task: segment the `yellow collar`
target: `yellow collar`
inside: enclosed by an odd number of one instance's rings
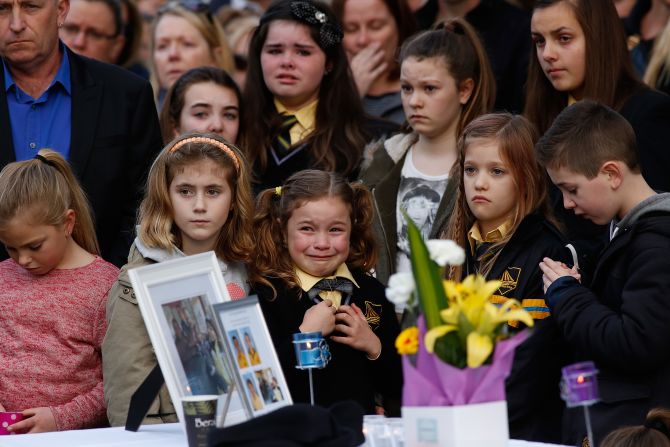
[[[568,95],[568,106],[572,105],[578,102],[578,100],[571,95]]]
[[[474,254],[476,244],[484,242],[497,242],[503,239],[507,234],[511,228],[512,224],[512,220],[508,220],[495,229],[490,231],[484,236],[482,236],[478,225],[476,222],[471,228],[468,233],[468,239],[471,250]]]
[[[324,277],[317,277],[309,274],[305,272],[296,266],[295,268],[295,272],[301,287],[303,291],[307,292],[313,288],[316,283],[322,279],[327,278],[332,278],[339,277],[349,279],[357,288],[361,288],[360,287],[355,280],[353,276],[345,263],[342,263],[338,268],[332,276]]]
[[[290,110],[275,98],[274,103],[278,113],[292,114],[296,117],[297,123],[292,127],[290,132],[291,136],[291,143],[294,144],[305,138],[315,130],[315,125],[316,111],[318,103],[318,99],[305,106],[298,110]]]

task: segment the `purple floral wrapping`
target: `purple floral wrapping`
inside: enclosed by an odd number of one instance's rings
[[[529,334],[528,330],[523,331],[516,335],[505,340],[497,342],[494,349],[493,360],[492,364],[473,368],[460,369],[445,363],[436,356],[427,352],[424,345],[423,340],[426,330],[423,316],[418,321],[420,342],[416,360],[416,366],[412,365],[408,356],[402,356],[404,378],[403,397],[403,406],[449,406],[471,404],[505,400],[505,379],[511,371],[515,348],[525,340]]]

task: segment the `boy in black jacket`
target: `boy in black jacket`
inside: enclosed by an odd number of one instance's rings
[[[610,242],[601,253],[589,288],[580,284],[574,271],[548,258],[541,263],[546,300],[563,336],[571,345],[578,361],[593,360],[597,367],[601,401],[593,406],[591,412],[595,440],[598,444],[607,433],[621,426],[641,424],[650,408],[670,405],[670,239],[670,193],[658,194],[648,186],[640,170],[633,130],[624,118],[609,108],[591,101],[583,101],[564,109],[536,146],[539,161],[545,166],[552,180],[561,190],[565,207],[597,224],[610,223]],[[569,412],[565,426],[566,442],[575,443],[584,440],[585,430],[581,412]]]

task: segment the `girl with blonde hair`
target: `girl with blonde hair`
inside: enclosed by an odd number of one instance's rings
[[[138,233],[130,252],[127,265],[122,268],[117,281],[110,292],[107,307],[108,330],[103,345],[105,398],[109,421],[114,426],[125,424],[131,396],[153,369],[157,363],[128,275],[128,269],[209,251],[215,251],[230,296],[235,300],[246,296],[249,290],[245,265],[253,249],[251,226],[253,209],[247,164],[239,149],[218,135],[191,133],[176,138],[165,147],[153,164],[149,173],[145,197],[140,207]],[[164,385],[144,421],[161,422],[176,422],[174,406]]]
[[[29,433],[103,426],[106,422],[103,395],[101,345],[105,332],[105,297],[119,270],[100,258],[91,212],[84,193],[67,162],[55,151],[43,149],[32,159],[8,164],[0,173],[0,240],[12,258],[0,263],[0,333],[4,334],[0,348],[0,411],[22,411],[24,419],[6,428],[13,433]]]

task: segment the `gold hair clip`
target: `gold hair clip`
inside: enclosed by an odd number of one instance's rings
[[[203,137],[190,137],[177,142],[169,151],[171,154],[178,150],[183,146],[189,143],[208,143],[213,145],[219,148],[230,157],[238,173],[240,168],[238,158],[233,150],[223,143],[213,138]]]
[[[276,188],[275,186],[275,195],[279,196],[280,198],[282,193],[282,188],[281,186],[277,186]]]

